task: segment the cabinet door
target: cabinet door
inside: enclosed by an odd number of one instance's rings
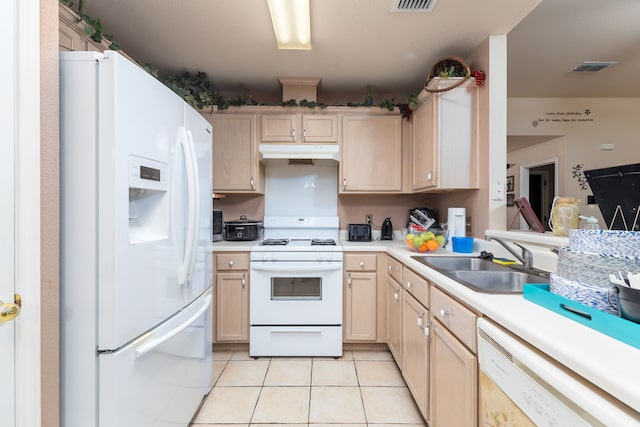
[[[431,386],[430,393],[431,399],[429,425],[436,426],[476,427],[478,414],[477,405],[477,357],[468,350],[434,318],[431,327]]]
[[[345,299],[345,325],[344,337],[346,341],[375,341],[377,337],[377,286],[376,273],[372,272],[346,272]]]
[[[337,115],[325,115],[316,114],[312,115],[302,115],[302,142],[338,142],[338,124]]]
[[[429,319],[428,310],[415,300],[406,290],[402,296],[403,305],[402,309],[403,327],[403,376],[412,395],[423,417],[428,420],[429,408],[429,341],[427,323]],[[454,424],[441,424],[446,425],[456,425]]]
[[[424,99],[414,115],[412,146],[412,191],[420,191],[435,189],[465,189],[478,187],[478,127],[477,88],[472,80],[451,91],[430,95]]]
[[[402,300],[403,288],[389,275],[386,276],[387,284],[386,302],[387,314],[387,333],[388,337],[387,344],[399,368],[403,371],[402,348]]]
[[[296,142],[297,136],[297,114],[261,114],[261,140],[267,142]]]
[[[418,191],[435,187],[436,183],[437,162],[436,159],[436,126],[434,104],[435,94],[425,100],[414,113],[413,118],[413,148],[411,157],[412,173],[412,191]]]
[[[213,192],[227,192],[256,193],[261,191],[260,168],[257,155],[256,126],[256,114],[220,114],[207,117],[213,127]]]
[[[341,183],[340,188],[341,193],[357,192],[386,193],[402,191],[402,159],[401,116],[344,116],[342,120],[342,140],[340,170]]]
[[[248,335],[249,313],[248,309],[249,303],[249,291],[248,272],[233,271],[235,272],[216,272],[216,342],[244,342],[248,341]]]

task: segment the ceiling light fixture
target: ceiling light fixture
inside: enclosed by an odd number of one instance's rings
[[[267,0],[278,46],[278,49],[311,50],[310,29],[310,17],[309,0]]]

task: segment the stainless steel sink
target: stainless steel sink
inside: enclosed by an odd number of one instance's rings
[[[475,291],[489,293],[522,293],[524,283],[549,283],[549,274],[541,270],[525,267],[521,265],[504,266],[485,259],[474,257],[440,256],[412,256],[412,258],[442,273]]]
[[[539,275],[509,270],[503,271],[449,271],[448,275],[469,288],[482,292],[493,293],[522,293],[524,284],[531,283],[549,283],[549,278]]]
[[[505,271],[509,271],[508,267],[497,264],[489,260],[483,259],[476,257],[437,256],[412,256],[412,258],[417,260],[430,267],[439,270],[444,270],[443,272],[456,270],[477,271],[484,270]]]

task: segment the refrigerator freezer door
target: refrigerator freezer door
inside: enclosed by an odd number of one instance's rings
[[[99,390],[99,426],[138,427],[144,426],[163,427],[187,426],[205,395],[210,391],[212,370],[211,351],[211,288],[183,310],[169,320],[115,353],[100,355]]]

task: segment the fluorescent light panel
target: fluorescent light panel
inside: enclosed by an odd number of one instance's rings
[[[310,17],[309,0],[267,0],[278,46],[279,49],[311,50],[310,31]]]

